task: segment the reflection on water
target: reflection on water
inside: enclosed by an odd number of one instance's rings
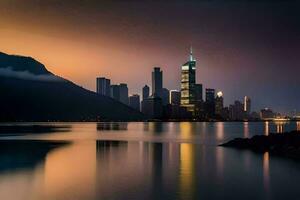
[[[277,122],[275,123],[276,125],[276,132],[279,133],[283,133],[284,131],[284,124],[285,126],[286,122]]]
[[[264,188],[266,193],[266,197],[269,194],[270,190],[270,171],[269,166],[270,168],[269,163],[270,162],[269,159],[270,159],[269,156],[269,152],[265,152],[263,155],[263,176]]]
[[[249,129],[248,122],[244,122],[244,137],[247,138],[249,137]]]
[[[194,195],[194,187],[195,171],[194,167],[195,167],[194,153],[195,149],[194,150],[193,145],[184,143],[180,145],[180,175],[179,179],[180,189],[180,199],[193,199]]]
[[[97,130],[100,131],[106,130],[104,131],[112,130],[116,131],[117,130],[127,130],[128,128],[128,123],[124,122],[120,123],[113,123],[108,122],[104,123],[97,123]]]
[[[121,123],[117,125],[105,125],[101,123],[79,124],[72,124],[72,131],[68,134],[54,135],[56,139],[74,136],[71,144],[46,151],[39,156],[32,153],[19,156],[9,152],[4,153],[0,152],[0,168],[4,166],[11,170],[0,170],[0,199],[27,200],[71,200],[75,199],[94,200],[100,199],[113,200],[117,199],[144,200],[161,199],[165,200],[190,199],[247,199],[297,199],[300,192],[296,183],[300,178],[300,164],[287,159],[273,157],[267,152],[262,155],[251,152],[217,147],[220,142],[236,137],[250,137],[257,133],[266,134],[277,129],[277,124],[271,123],[188,123]],[[285,124],[284,130],[289,130],[296,127],[294,123]],[[14,158],[18,163],[9,163],[6,158]],[[53,138],[53,137],[42,134],[41,139]],[[25,165],[29,163],[29,167],[21,168],[20,163]],[[137,137],[137,140],[123,140],[127,138]],[[99,134],[99,127],[104,134]],[[110,131],[114,129],[123,131]],[[122,137],[122,141],[117,139]],[[155,137],[155,141],[150,140]]]
[[[300,131],[300,121],[297,121],[296,123],[297,129],[296,127],[297,131]]]
[[[217,128],[216,133],[217,131],[217,137],[219,140],[223,140],[224,138],[224,122],[217,122]]]
[[[270,122],[266,121],[264,123],[264,135],[268,136],[269,134],[269,123]]]

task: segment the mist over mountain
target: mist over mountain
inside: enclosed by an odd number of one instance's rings
[[[85,89],[67,80],[57,76],[48,71],[45,66],[32,58],[5,54],[0,52],[0,121],[49,121],[77,121],[112,120],[120,120],[124,121],[141,120],[145,119],[143,115],[127,106],[110,98]]]

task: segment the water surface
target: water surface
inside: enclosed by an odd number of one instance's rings
[[[268,135],[271,131],[279,134],[284,131],[300,129],[300,123],[292,122],[287,123],[241,122],[195,123],[188,122],[174,123],[161,123],[151,122],[149,123],[35,123],[34,125],[46,126],[68,127],[68,129],[38,133],[10,133],[2,135],[1,139],[36,140],[69,140],[71,144],[54,148],[38,156],[28,153],[26,149],[17,157],[25,158],[16,163],[13,154],[9,151],[0,152],[0,199],[29,200],[29,199],[70,200],[82,199],[87,200],[103,199],[107,200],[126,199],[248,199],[299,199],[300,191],[297,184],[300,179],[300,162],[290,159],[273,156],[266,153],[258,154],[245,150],[239,150],[216,146],[236,137],[250,137],[257,134],[263,134]],[[24,123],[16,125],[33,125]]]

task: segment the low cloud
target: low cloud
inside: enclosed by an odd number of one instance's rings
[[[37,75],[32,73],[28,71],[16,71],[11,68],[13,67],[8,67],[6,68],[0,68],[0,76],[15,78],[25,80],[41,81],[52,82],[62,81],[65,80],[57,76],[49,74],[47,75]]]

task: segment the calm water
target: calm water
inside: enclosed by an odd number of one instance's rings
[[[14,160],[15,156],[7,152],[0,152],[0,199],[26,200],[30,199],[63,200],[94,200],[102,199],[109,200],[128,199],[132,200],[141,199],[236,199],[300,199],[300,162],[290,159],[270,156],[267,152],[263,154],[258,154],[251,152],[219,147],[216,145],[237,137],[250,137],[257,134],[269,134],[269,132],[279,132],[300,129],[300,123],[295,122],[274,124],[273,123],[193,123],[186,122],[182,123],[51,123],[50,125],[66,127],[67,131],[38,134],[31,134],[20,136],[6,136],[1,138],[10,139],[66,140],[73,142],[69,145],[58,147],[37,157],[33,152],[24,152],[22,159]]]

